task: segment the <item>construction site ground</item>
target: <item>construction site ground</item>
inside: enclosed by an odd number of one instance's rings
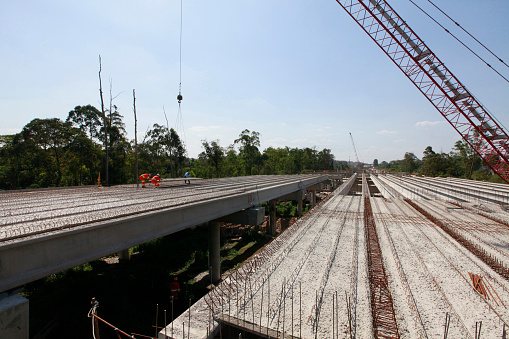
[[[30,332],[32,338],[59,338],[68,337],[71,332],[73,338],[92,338],[90,320],[87,316],[92,296],[100,302],[99,315],[119,328],[127,332],[155,336],[156,311],[159,304],[158,327],[164,323],[164,309],[167,308],[167,320],[171,319],[170,283],[173,276],[177,276],[181,285],[181,296],[173,304],[174,318],[188,309],[190,299],[194,302],[206,294],[210,285],[207,267],[207,240],[208,232],[206,228],[180,232],[131,249],[131,261],[121,262],[116,254],[48,277],[26,285],[21,293],[30,300]],[[224,271],[234,268],[252,255],[271,239],[263,235],[266,222],[258,227],[261,233],[257,236],[253,227],[235,224],[224,224],[222,228],[222,263]],[[297,218],[277,218],[277,232],[282,224],[285,228],[292,224]],[[101,338],[118,338],[110,328],[101,326],[100,331]]]
[[[325,201],[291,226],[176,320],[170,334],[169,326],[158,335],[179,338],[206,338],[219,329],[218,322],[235,323],[237,327],[225,326],[215,336],[224,338],[255,337],[248,332],[258,332],[258,337],[275,333],[277,337],[318,338],[374,338],[374,331],[383,332],[393,325],[373,313],[373,304],[389,302],[373,299],[373,286],[381,286],[371,281],[371,271],[367,248],[365,198],[369,198],[386,276],[397,333],[394,337],[407,338],[501,338],[509,321],[509,282],[506,268],[509,263],[509,214],[506,210],[507,186],[483,183],[473,188],[468,181],[442,183],[442,179],[399,177],[374,178],[376,189],[369,192],[363,187],[362,194],[343,195],[337,190]],[[424,189],[424,179],[440,186]],[[489,201],[499,199],[498,203]]]
[[[222,249],[223,280],[208,294],[207,231],[186,230],[141,246],[139,255],[134,255],[130,262],[108,265],[103,259],[46,278],[51,284],[36,282],[25,287],[30,300],[31,316],[39,314],[34,320],[38,329],[59,326],[71,319],[84,319],[75,329],[87,339],[91,332],[86,314],[92,296],[100,300],[99,314],[127,332],[155,335],[155,308],[159,304],[158,327],[168,324],[157,333],[158,337],[191,338],[223,337],[227,338],[271,336],[290,338],[373,338],[375,333],[392,333],[387,338],[501,338],[508,324],[509,284],[509,190],[507,185],[476,182],[462,179],[384,175],[356,176],[351,177],[300,219],[280,223],[280,235],[270,241],[255,229],[241,226],[223,225],[223,239],[230,239]],[[168,282],[174,274],[180,274],[183,293],[175,303],[172,316]],[[57,317],[50,317],[52,307],[66,309]],[[57,289],[47,294],[50,284]]]

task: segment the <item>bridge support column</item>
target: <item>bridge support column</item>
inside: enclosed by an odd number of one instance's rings
[[[209,260],[211,280],[213,284],[217,283],[221,277],[220,249],[220,223],[215,221],[211,221],[207,224],[209,224]]]
[[[303,201],[301,198],[297,200],[297,213],[298,217],[301,217],[303,214]]]
[[[6,293],[0,296],[0,338],[16,338],[29,339],[29,300],[17,294],[9,295]]]
[[[118,257],[119,255],[119,261],[128,261],[130,258],[129,249],[127,249],[119,252]]]
[[[276,234],[276,200],[270,200],[269,203],[269,223],[267,233],[271,235],[271,236],[275,236]]]
[[[310,198],[311,202],[310,201],[312,207],[313,206],[316,204],[316,190],[312,190],[311,193],[311,200]]]

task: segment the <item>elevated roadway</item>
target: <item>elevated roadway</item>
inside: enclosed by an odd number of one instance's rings
[[[302,192],[308,187],[329,180],[325,175],[296,175],[292,176],[257,176],[207,180],[196,180],[190,185],[184,185],[182,181],[162,181],[161,188],[128,186],[70,188],[5,192],[0,194],[2,209],[0,213],[0,292],[11,290],[24,284],[49,275],[172,233],[223,217],[261,203],[276,199],[302,197]]]

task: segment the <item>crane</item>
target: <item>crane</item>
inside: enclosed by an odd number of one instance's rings
[[[412,82],[479,156],[483,159],[486,164],[505,181],[509,183],[509,137],[503,129],[479,102],[437,57],[385,0],[335,0],[360,26]]]
[[[355,155],[357,163],[357,165],[355,166],[360,167],[361,165],[361,161],[360,163],[356,148],[353,138],[351,133],[349,132],[353,148]]]

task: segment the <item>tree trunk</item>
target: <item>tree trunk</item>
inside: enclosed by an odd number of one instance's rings
[[[100,66],[99,73],[100,89],[101,109],[105,131],[105,144],[106,160],[105,162],[106,186],[108,186],[109,180],[109,172],[108,170],[109,164],[108,157],[109,159],[108,144],[108,126],[106,117],[104,109],[103,93],[102,88],[101,72],[102,68],[101,63],[101,58],[99,54],[99,62]]]

